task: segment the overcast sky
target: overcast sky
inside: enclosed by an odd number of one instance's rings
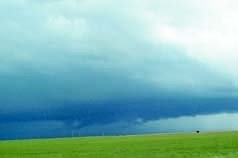
[[[205,115],[208,120],[222,112],[229,121],[227,112],[236,112],[238,108],[238,66],[237,62],[238,56],[238,2],[234,0],[124,0],[118,1],[114,0],[13,0],[9,1],[0,1],[0,43],[0,127],[5,129],[0,132],[0,139],[58,136],[68,136],[75,130],[86,135],[97,135],[101,134],[102,129],[111,134],[119,134],[125,126],[132,126],[128,133],[140,133],[151,131],[172,131],[162,125],[150,122],[162,120]],[[185,130],[179,122],[174,131]],[[204,121],[200,121],[199,128],[202,128]],[[20,132],[15,130],[19,127],[23,127]],[[37,131],[32,135],[28,131]],[[221,121],[223,117],[218,117]],[[233,120],[237,118],[232,116]],[[234,129],[233,125],[230,129]]]

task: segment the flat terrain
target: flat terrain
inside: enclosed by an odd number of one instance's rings
[[[72,138],[54,139],[31,140],[17,141],[4,141],[0,142],[0,158],[238,158],[238,133],[234,132],[224,132],[222,133],[180,134],[170,134],[135,136],[105,137]]]

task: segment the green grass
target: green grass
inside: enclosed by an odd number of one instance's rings
[[[222,133],[181,134],[173,134],[167,135],[163,134],[159,135],[130,136],[110,137],[99,137],[77,138],[49,139],[16,141],[4,141],[0,142],[0,158],[238,158],[238,133],[234,132],[226,132]]]

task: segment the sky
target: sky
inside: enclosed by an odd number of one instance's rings
[[[109,135],[137,134],[167,132],[189,132],[197,129],[208,130],[238,130],[238,126],[234,123],[238,118],[236,113],[238,109],[238,66],[237,62],[238,56],[238,21],[238,2],[234,0],[125,0],[118,1],[114,0],[12,0],[10,1],[0,1],[0,89],[0,139],[12,139],[71,136]],[[217,125],[216,121],[223,122]]]

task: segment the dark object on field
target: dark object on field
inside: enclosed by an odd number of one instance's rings
[[[199,134],[200,132],[201,131],[197,130],[196,133]]]

